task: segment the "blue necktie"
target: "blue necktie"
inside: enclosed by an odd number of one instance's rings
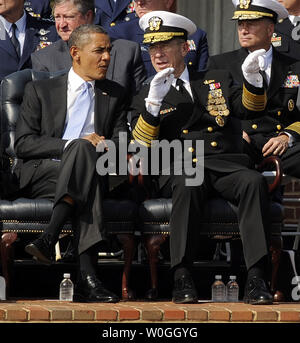
[[[88,114],[89,109],[91,101],[89,90],[91,86],[88,82],[85,82],[82,87],[83,88],[77,97],[71,110],[69,114],[69,118],[64,134],[62,138],[67,140],[79,138]]]
[[[19,59],[20,57],[20,44],[16,36],[16,31],[17,27],[15,23],[13,23],[11,27],[12,37],[11,36],[11,41],[15,49],[16,53]]]

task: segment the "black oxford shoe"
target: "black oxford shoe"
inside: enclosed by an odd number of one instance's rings
[[[54,258],[54,246],[51,241],[49,237],[45,236],[41,236],[29,244],[25,246],[25,251],[29,254],[33,256],[38,261],[44,264],[50,265],[53,262]]]
[[[115,303],[119,301],[119,299],[116,295],[104,288],[101,282],[97,278],[97,277],[92,275],[88,275],[84,277],[83,276],[75,286],[74,295],[74,301],[83,302],[96,302],[111,303]]]
[[[172,301],[175,303],[197,303],[198,299],[198,297],[196,289],[193,281],[190,275],[184,275],[174,281],[174,285]]]
[[[272,304],[273,302],[273,297],[268,288],[265,281],[261,278],[257,277],[253,277],[252,279],[248,280],[246,284],[244,298],[244,302],[247,303],[255,305],[259,305],[259,304],[263,305]]]

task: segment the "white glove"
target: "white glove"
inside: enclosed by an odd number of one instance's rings
[[[152,115],[157,116],[159,112],[162,101],[166,95],[169,91],[171,86],[174,79],[174,68],[166,68],[155,75],[150,84],[150,88],[149,90],[148,97],[145,99],[147,111],[151,113]]]
[[[263,85],[263,80],[262,75],[258,72],[261,70],[265,70],[267,66],[265,52],[266,54],[266,49],[260,49],[250,53],[246,58],[242,65],[242,71],[245,78],[250,84],[256,87],[262,87]]]

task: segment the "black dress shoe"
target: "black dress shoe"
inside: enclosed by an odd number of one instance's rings
[[[101,282],[94,275],[88,275],[82,278],[76,283],[74,293],[74,301],[83,302],[96,302],[111,303],[115,303],[119,301],[119,299],[116,295],[104,288]]]
[[[25,246],[25,251],[31,255],[34,256],[36,260],[44,264],[50,265],[54,260],[54,244],[53,244],[48,236],[42,236],[37,239],[31,243]]]
[[[175,303],[197,303],[198,299],[198,297],[196,289],[193,281],[190,275],[182,275],[181,277],[176,280],[175,279],[174,285],[172,301]]]
[[[244,302],[250,304],[257,305],[262,304],[260,305],[272,304],[273,302],[273,297],[269,290],[265,281],[261,278],[257,277],[254,277],[249,280],[248,280],[246,284],[244,298]]]

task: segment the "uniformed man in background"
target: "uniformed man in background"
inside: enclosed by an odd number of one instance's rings
[[[300,99],[298,95],[300,82],[300,63],[294,59],[278,52],[271,44],[275,24],[280,20],[288,17],[288,11],[276,0],[232,0],[236,9],[233,19],[238,21],[238,35],[241,49],[210,57],[209,62],[209,69],[228,69],[237,83],[241,85],[243,80],[241,65],[250,52],[260,49],[266,49],[264,61],[264,77],[267,88],[267,96],[266,115],[253,120],[246,120],[242,122],[245,141],[244,148],[256,162],[269,155],[275,155],[280,156],[284,173],[296,177],[300,177]]]
[[[43,48],[53,43],[59,38],[58,36],[53,22],[32,17],[24,8],[24,0],[1,0],[0,4],[0,80],[1,80],[8,75],[19,70],[31,67],[31,61],[30,56],[32,52]]]
[[[200,229],[199,220],[203,210],[203,204],[210,195],[216,192],[222,197],[237,205],[244,255],[248,272],[243,301],[253,304],[272,304],[272,296],[267,286],[268,262],[269,207],[270,208],[267,184],[265,178],[257,171],[249,168],[251,164],[247,155],[242,153],[242,132],[239,118],[263,115],[266,96],[263,87],[263,79],[259,72],[258,60],[264,51],[259,51],[249,55],[243,65],[243,72],[248,77],[244,81],[243,102],[241,90],[232,88],[232,80],[228,71],[190,72],[184,61],[188,48],[187,38],[197,30],[196,25],[185,17],[166,11],[151,11],[140,18],[140,25],[144,32],[144,43],[149,45],[149,51],[153,65],[157,73],[132,101],[132,136],[135,141],[147,147],[151,147],[153,141],[160,140],[190,142],[189,155],[195,167],[199,166],[196,144],[198,140],[204,140],[204,183],[187,186],[185,173],[181,170],[176,169],[177,162],[187,162],[179,153],[171,159],[169,173],[163,173],[162,168],[158,180],[159,196],[172,199],[172,208],[170,220],[170,254],[174,283],[172,299],[174,303],[190,303],[197,302],[198,296],[190,271],[196,249],[197,233]],[[251,76],[260,80],[260,85],[253,86]]]

